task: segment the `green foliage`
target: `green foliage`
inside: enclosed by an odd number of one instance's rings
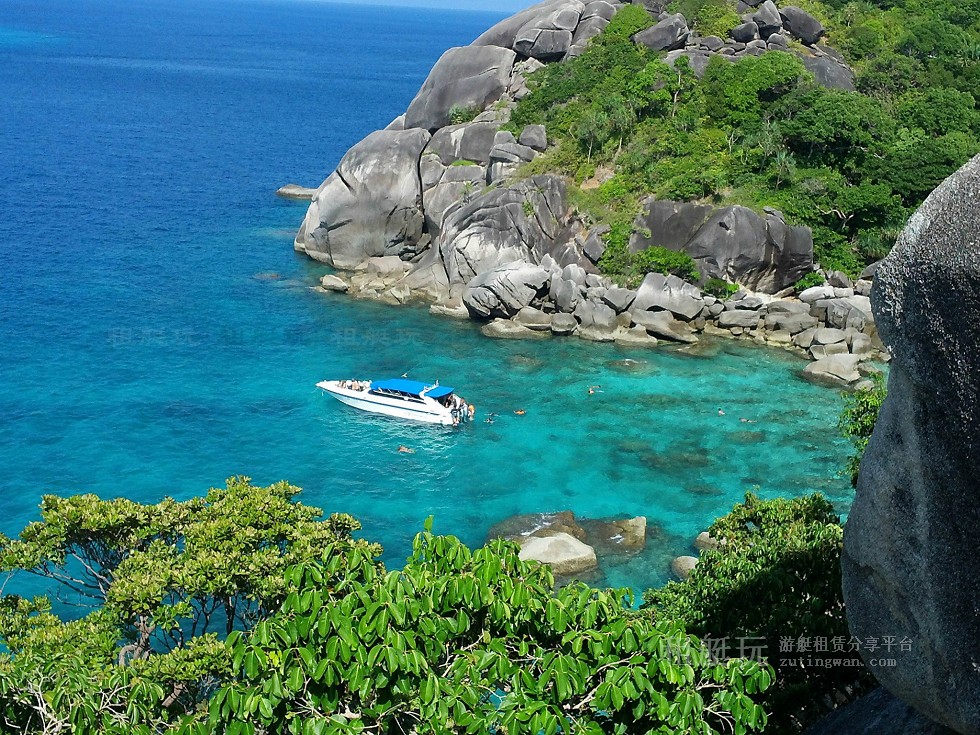
[[[861,460],[871,436],[881,407],[887,394],[887,390],[883,375],[877,374],[872,376],[873,386],[859,389],[851,393],[842,393],[845,404],[837,424],[842,434],[852,441],[856,453],[849,458],[847,468],[853,485],[856,486]]]
[[[740,288],[737,283],[733,283],[717,278],[709,278],[705,283],[702,290],[707,293],[721,300],[726,300],[736,293]]]
[[[844,51],[857,72],[857,93],[820,88],[795,54],[771,53],[732,62],[713,58],[699,81],[684,56],[675,60],[672,67],[628,39],[653,21],[639,4],[624,8],[578,58],[542,69],[529,80],[530,94],[518,103],[510,125],[515,132],[528,123],[545,123],[556,144],[551,154],[532,163],[536,172],[554,171],[583,182],[600,169],[610,167],[630,190],[616,202],[587,209],[596,221],[610,225],[607,274],[621,276],[629,270],[626,231],[644,196],[779,208],[791,223],[809,226],[814,234],[815,254],[822,266],[855,275],[888,252],[907,216],[941,180],[980,150],[980,120],[975,106],[980,90],[980,27],[959,4],[898,3],[887,6],[843,0],[802,0],[802,5],[829,29],[829,41]],[[727,0],[674,0],[669,10],[683,13],[699,34],[725,35],[726,27],[738,21]]]
[[[41,521],[29,525],[17,540],[1,539],[0,566],[4,571],[23,570],[55,581],[78,602],[99,607],[81,620],[64,622],[51,614],[47,601],[4,597],[0,606],[0,640],[13,655],[0,660],[0,704],[11,727],[54,732],[97,733],[129,732],[123,723],[153,725],[192,712],[229,673],[231,661],[221,639],[234,628],[247,630],[280,606],[288,591],[285,570],[296,563],[330,553],[357,553],[374,560],[381,548],[350,537],[360,526],[351,516],[335,515],[320,521],[321,510],[294,502],[299,489],[283,482],[266,487],[254,487],[247,477],[235,477],[203,498],[146,505],[123,499],[103,500],[93,495],[42,498]],[[62,693],[49,701],[36,697],[40,685],[45,692]]]
[[[668,6],[667,10],[671,13],[681,13],[686,18],[693,29],[701,36],[715,35],[725,38],[729,30],[741,23],[734,4],[725,0],[674,0]]]
[[[633,266],[638,274],[659,273],[666,275],[674,275],[691,282],[698,282],[700,278],[700,273],[694,261],[687,253],[675,251],[659,246],[650,246],[634,254]]]
[[[792,500],[780,499],[765,501],[748,492],[745,501],[711,526],[709,532],[719,545],[702,551],[697,567],[686,582],[675,582],[645,593],[643,607],[656,620],[683,620],[691,633],[716,639],[764,641],[777,675],[775,686],[766,693],[763,702],[771,717],[766,733],[796,733],[825,713],[824,698],[849,697],[869,684],[870,676],[862,666],[811,667],[805,659],[822,657],[819,653],[796,655],[780,648],[781,644],[798,641],[819,639],[840,645],[849,639],[841,587],[840,557],[843,531],[830,503],[818,494]],[[825,656],[854,657],[838,652]]]
[[[481,110],[476,107],[469,107],[457,104],[451,107],[448,114],[450,125],[456,125],[471,122],[476,116],[480,114]]]
[[[322,563],[308,562],[291,568],[286,576],[293,588],[279,614],[259,625],[251,635],[236,635],[230,642],[238,682],[219,691],[211,701],[210,720],[195,731],[202,733],[274,732],[287,734],[373,732],[562,733],[689,732],[705,733],[761,731],[767,718],[755,701],[771,682],[770,668],[741,658],[712,662],[705,648],[673,622],[656,622],[630,609],[630,594],[624,590],[601,591],[575,584],[553,592],[554,579],[547,567],[520,561],[517,546],[502,541],[472,552],[453,537],[438,537],[427,531],[416,536],[413,553],[403,570],[380,575],[367,558],[341,560],[335,553]]]
[[[824,285],[825,281],[823,275],[819,272],[814,271],[806,274],[796,283],[794,287],[797,293],[801,293],[809,288]]]

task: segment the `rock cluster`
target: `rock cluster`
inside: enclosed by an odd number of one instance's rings
[[[635,290],[619,286],[573,262],[562,267],[550,252],[538,257],[532,248],[497,260],[498,248],[482,250],[485,234],[466,237],[467,248],[446,251],[457,296],[431,305],[431,313],[461,318],[493,319],[483,330],[489,336],[507,338],[532,338],[574,335],[590,341],[652,347],[662,343],[697,344],[701,335],[745,339],[790,350],[810,358],[802,376],[815,382],[838,386],[864,386],[876,369],[869,362],[890,359],[879,340],[868,295],[872,281],[860,280],[849,286],[814,286],[795,296],[791,288],[773,295],[740,289],[727,299],[717,298],[676,277],[650,272]],[[344,274],[324,276],[322,287],[327,290],[344,291],[390,303],[406,303],[419,293],[407,284],[420,273],[409,263],[390,256],[369,259],[350,277]],[[834,282],[842,283],[842,274],[828,274]],[[510,247],[523,247],[520,240]],[[445,278],[445,269],[436,269]]]
[[[700,37],[690,29],[684,15],[660,12],[657,24],[636,34],[632,40],[655,51],[667,53],[665,61],[672,66],[680,57],[687,57],[696,76],[702,76],[711,58],[717,57],[732,62],[747,56],[759,56],[771,51],[795,53],[815,78],[817,83],[829,88],[854,91],[854,73],[839,54],[832,49],[819,43],[825,31],[819,20],[800,8],[790,5],[779,7],[771,0],[738,0],[738,11],[743,22],[731,30],[726,40],[716,36]],[[789,41],[797,41],[802,45],[791,46]]]
[[[549,564],[556,575],[564,578],[594,571],[599,565],[599,558],[611,554],[623,554],[643,549],[646,541],[646,517],[595,520],[577,519],[570,510],[553,513],[528,514],[512,516],[491,527],[487,539],[502,538],[517,542],[521,547],[520,558]]]
[[[674,558],[671,564],[671,572],[678,578],[685,581],[691,574],[699,563],[699,556],[682,555]],[[727,544],[727,540],[723,538],[719,539],[713,536],[707,531],[703,531],[694,540],[693,545],[699,552],[703,550],[713,550],[721,548]]]
[[[977,479],[980,475],[980,318],[980,155],[940,185],[910,219],[892,251],[876,271],[872,298],[881,336],[893,354],[887,397],[861,464],[857,493],[845,530],[843,561],[845,599],[850,630],[857,637],[888,635],[911,641],[910,650],[898,652],[895,666],[869,666],[885,688],[933,720],[965,735],[980,735],[980,600],[980,563],[972,554],[962,552],[962,539],[975,537],[980,520],[977,499]]]

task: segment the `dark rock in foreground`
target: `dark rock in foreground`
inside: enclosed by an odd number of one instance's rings
[[[876,273],[872,295],[879,334],[893,354],[887,397],[862,463],[857,494],[845,529],[844,590],[850,629],[859,638],[887,635],[910,641],[909,650],[890,654],[896,666],[870,666],[875,676],[891,692],[932,719],[966,735],[980,735],[980,559],[963,547],[980,529],[978,478],[980,474],[980,197],[980,157],[976,157],[938,187],[911,218],[896,245]],[[867,653],[869,665],[877,653]]]
[[[952,731],[929,720],[913,709],[893,696],[883,689],[878,689],[852,703],[835,711],[806,731],[805,735],[956,735]]]

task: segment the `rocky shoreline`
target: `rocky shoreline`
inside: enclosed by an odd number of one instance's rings
[[[546,128],[530,124],[515,134],[504,128],[517,101],[528,94],[527,76],[544,65],[576,57],[624,5],[606,0],[547,0],[497,24],[468,46],[449,49],[438,61],[405,113],[352,147],[316,192],[286,186],[279,194],[312,199],[295,239],[295,249],[337,270],[321,280],[321,288],[392,304],[427,303],[434,314],[479,320],[485,334],[506,339],[573,335],[588,340],[646,347],[663,342],[694,343],[705,335],[745,339],[793,350],[811,359],[805,377],[839,386],[859,386],[874,369],[869,361],[888,359],[875,328],[869,300],[872,273],[854,283],[841,273],[825,273],[825,284],[796,295],[791,286],[815,270],[812,231],[789,223],[773,208],[758,212],[743,206],[646,199],[634,223],[628,249],[635,254],[655,244],[690,255],[704,284],[715,278],[740,287],[722,300],[679,278],[650,272],[636,289],[623,288],[599,272],[608,226],[593,222],[570,203],[567,181],[553,173],[522,177],[523,167],[550,147]],[[824,30],[801,10],[765,3],[740,3],[744,22],[727,42],[697,37],[682,18],[644,2],[656,22],[633,37],[633,42],[668,54],[668,63],[685,54],[696,69],[712,54],[736,63],[741,56],[790,50],[808,58],[830,59],[818,42]]]
[[[890,359],[879,340],[868,295],[872,281],[863,279],[852,285],[843,274],[831,274],[837,285],[816,286],[799,293],[766,294],[741,290],[722,301],[675,277],[649,273],[637,290],[626,289],[572,264],[562,268],[546,255],[539,266],[509,264],[492,272],[492,277],[476,278],[459,295],[435,299],[410,287],[411,265],[394,256],[368,259],[352,271],[339,271],[322,277],[319,288],[394,305],[430,302],[430,314],[480,321],[484,335],[497,338],[524,339],[570,336],[596,342],[609,342],[632,347],[654,347],[662,343],[696,344],[702,336],[731,338],[786,349],[811,360],[802,373],[809,380],[834,386],[862,386],[877,369],[872,363]]]

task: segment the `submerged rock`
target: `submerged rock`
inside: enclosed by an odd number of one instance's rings
[[[517,540],[548,529],[554,532],[561,532],[570,534],[580,540],[585,540],[586,533],[583,527],[579,524],[571,511],[562,511],[553,513],[544,513],[522,514],[512,516],[491,526],[488,532],[487,539],[502,538],[510,540]]]
[[[531,329],[514,321],[506,319],[496,319],[491,322],[486,324],[481,328],[481,332],[486,336],[501,339],[535,339],[548,337],[550,333]]]
[[[843,562],[845,600],[850,631],[859,638],[887,634],[911,641],[909,650],[890,653],[897,665],[871,667],[875,676],[888,690],[935,721],[965,735],[980,735],[980,596],[980,558],[964,549],[980,526],[977,485],[980,470],[980,157],[975,158],[941,184],[914,214],[875,275],[872,297],[879,334],[892,353],[887,396],[861,465],[857,493],[845,530]],[[861,650],[866,661],[878,655]]]

